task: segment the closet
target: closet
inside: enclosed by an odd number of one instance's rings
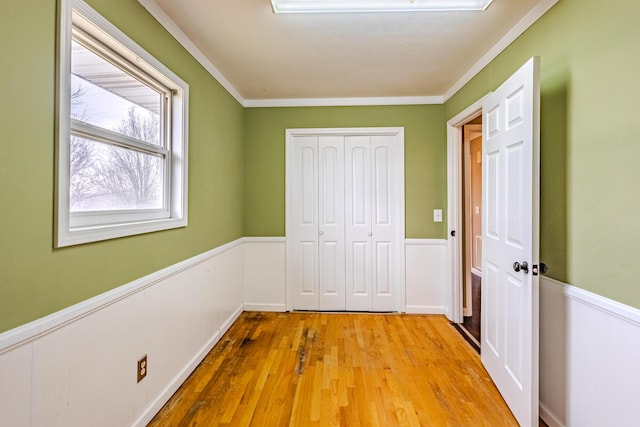
[[[403,148],[403,128],[365,128],[361,129],[300,129],[287,131],[287,284],[291,308],[295,310],[358,311],[398,311],[401,307],[403,290],[404,195]]]

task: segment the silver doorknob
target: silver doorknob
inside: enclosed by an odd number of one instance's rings
[[[319,231],[319,235],[323,235],[325,233],[323,231]]]
[[[525,260],[523,263],[515,262],[514,262],[513,266],[513,270],[516,272],[518,272],[522,270],[525,274],[528,274],[529,271],[528,264]]]

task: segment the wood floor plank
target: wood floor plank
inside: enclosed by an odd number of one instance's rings
[[[443,316],[387,314],[323,313],[265,313],[245,312],[151,422],[150,426],[383,426],[518,426],[483,367],[477,355]]]

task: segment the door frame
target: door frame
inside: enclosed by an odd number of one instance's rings
[[[462,213],[464,192],[462,191],[463,181],[463,133],[462,126],[481,115],[483,97],[472,104],[447,122],[447,191],[448,195],[447,214],[449,257],[450,295],[448,315],[449,320],[455,323],[463,323],[463,294],[462,290],[463,266],[463,247],[461,238],[464,225]]]
[[[394,289],[396,302],[396,311],[401,312],[406,312],[406,305],[405,296],[406,292],[405,269],[405,183],[404,127],[361,127],[357,128],[285,128],[285,142],[286,146],[285,157],[286,166],[285,171],[285,247],[286,254],[285,305],[285,311],[293,311],[294,288],[292,284],[293,272],[293,267],[290,261],[293,257],[293,246],[289,242],[293,232],[294,226],[291,215],[293,186],[291,180],[294,174],[292,158],[293,154],[293,139],[298,136],[345,136],[362,135],[371,136],[388,135],[397,137],[400,145],[398,172],[401,176],[400,182],[402,203],[395,206],[399,220],[397,237],[398,249],[397,255],[400,265],[398,266],[397,289]]]

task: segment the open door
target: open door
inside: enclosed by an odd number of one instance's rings
[[[482,102],[483,116],[482,229],[482,276],[483,286],[481,335],[482,361],[520,425],[524,427],[538,426],[538,304],[539,286],[538,282],[539,248],[539,59],[535,56]]]

